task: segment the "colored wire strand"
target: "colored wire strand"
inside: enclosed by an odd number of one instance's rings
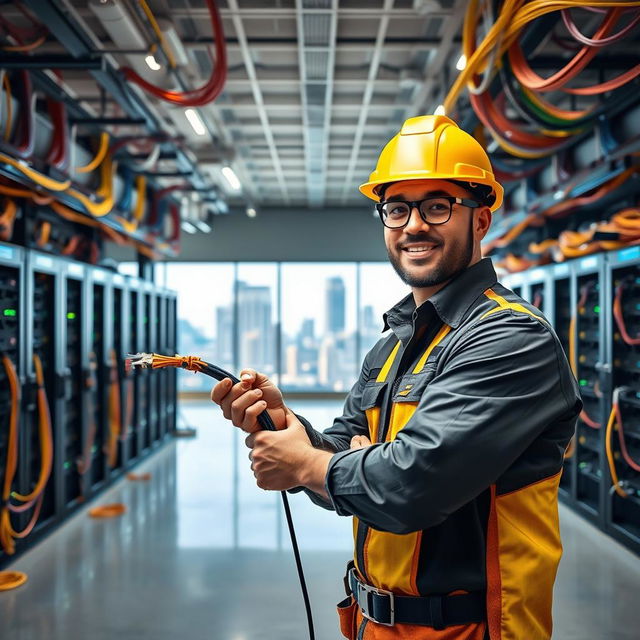
[[[183,92],[170,91],[154,85],[147,81],[130,67],[123,68],[122,72],[127,80],[136,84],[152,95],[165,101],[174,104],[191,107],[202,106],[215,100],[220,94],[225,84],[227,72],[227,59],[225,39],[221,17],[215,3],[211,0],[205,0],[209,10],[215,41],[215,64],[209,80],[201,87],[195,90]]]
[[[130,354],[125,362],[126,369],[137,368],[135,367],[157,369],[169,367],[181,368],[210,376],[217,380],[229,378],[234,385],[241,381],[234,375],[215,365],[207,362],[196,356],[169,356],[153,353]],[[315,635],[311,607],[301,559],[293,522],[286,491],[282,491],[281,496],[287,524],[290,536],[304,603],[307,618],[309,638],[315,640]],[[273,422],[266,409],[258,417],[258,421],[262,429],[272,431],[276,430]]]

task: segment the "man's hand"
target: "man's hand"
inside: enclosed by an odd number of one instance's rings
[[[286,429],[277,432],[259,431],[248,436],[245,442],[251,450],[249,456],[257,484],[260,488],[270,490],[286,490],[303,485],[328,500],[324,487],[324,481],[329,462],[333,454],[313,447],[301,422],[291,413],[286,414]]]
[[[367,447],[371,446],[371,442],[367,436],[361,436],[353,436],[350,442],[350,449],[358,449]]]
[[[232,421],[234,425],[251,434],[261,428],[256,419],[266,408],[277,430],[286,428],[285,417],[288,411],[284,403],[281,391],[270,381],[268,377],[251,369],[244,369],[240,376],[241,382],[234,385],[230,379],[226,378],[215,385],[211,393],[211,400],[221,406],[225,418]]]

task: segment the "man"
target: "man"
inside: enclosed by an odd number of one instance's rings
[[[315,502],[354,519],[355,554],[347,579],[352,594],[339,607],[342,634],[351,639],[484,640],[547,640],[551,637],[552,589],[561,552],[557,507],[557,489],[565,452],[581,407],[578,389],[556,335],[540,312],[498,283],[490,260],[481,258],[480,244],[502,199],[503,188],[495,181],[489,159],[479,143],[444,115],[410,118],[382,152],[376,170],[360,191],[377,202],[390,262],[413,292],[385,314],[385,328],[392,329],[366,356],[359,379],[347,397],[343,414],[322,434],[285,406],[281,392],[263,375],[247,369],[236,386],[225,380],[213,387],[212,398],[235,425],[250,433],[247,440],[258,487],[274,490],[304,489]],[[258,432],[257,415],[267,408],[281,432]]]

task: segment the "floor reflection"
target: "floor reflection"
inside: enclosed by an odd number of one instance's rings
[[[15,591],[0,593],[0,638],[14,640],[66,640],[85,637],[94,640],[175,640],[187,634],[191,640],[299,640],[306,637],[304,612],[278,493],[260,491],[255,485],[242,435],[224,420],[210,401],[182,403],[183,419],[199,431],[196,440],[176,440],[137,469],[154,474],[150,483],[119,482],[97,502],[123,501],[129,509],[121,519],[94,521],[83,511],[10,567],[29,573],[29,583]],[[640,585],[640,560],[563,508],[561,515],[565,551],[555,592],[555,639],[562,640],[631,640],[637,638],[640,610],[632,604]],[[339,637],[333,604],[342,598],[341,578],[351,549],[351,521],[313,506],[303,495],[291,496],[293,514],[315,614],[318,640],[335,640]],[[341,409],[340,402],[296,402],[293,408],[323,429]]]

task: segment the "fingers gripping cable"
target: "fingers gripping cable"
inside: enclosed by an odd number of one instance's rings
[[[173,357],[154,353],[129,354],[125,362],[126,369],[135,368],[156,369],[170,367],[181,368],[207,375],[217,380],[228,378],[235,384],[240,383],[239,379],[230,373],[196,356],[181,356],[177,355]],[[306,613],[310,640],[315,640],[315,634],[309,597],[290,508],[286,491],[282,491],[281,495],[295,560]],[[258,422],[263,430],[276,431],[275,426],[266,409],[258,417]]]

